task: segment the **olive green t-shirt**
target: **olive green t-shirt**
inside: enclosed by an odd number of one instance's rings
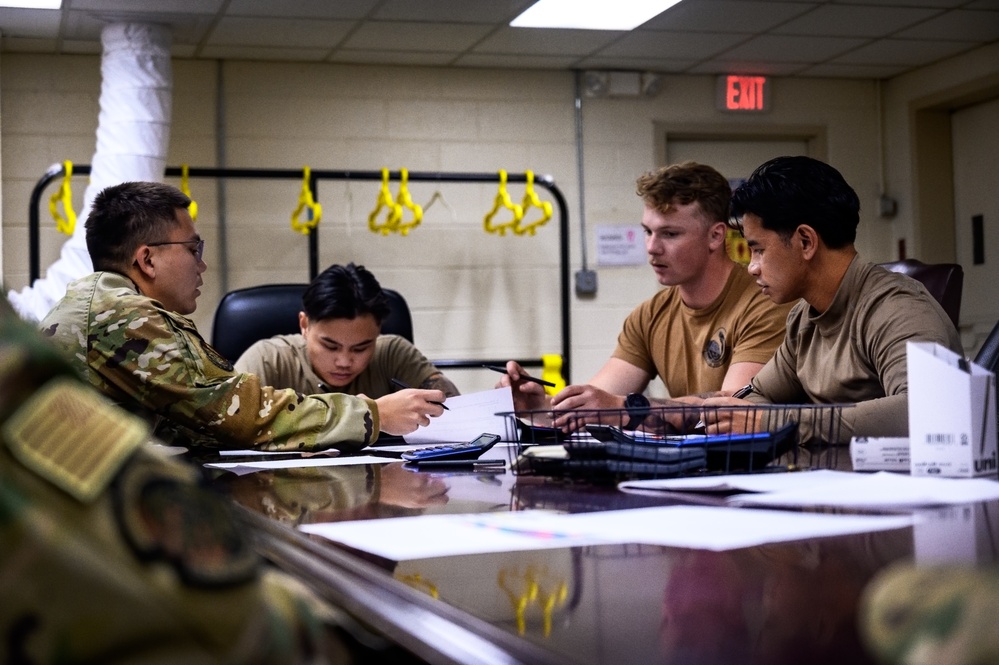
[[[394,378],[415,389],[439,370],[413,345],[405,338],[395,335],[380,335],[376,341],[375,352],[369,365],[347,386],[340,388],[327,386],[314,371],[308,358],[305,338],[300,334],[277,336],[256,342],[247,349],[235,363],[236,370],[259,375],[263,384],[281,388],[291,388],[307,394],[330,392],[338,392],[354,395],[362,394],[376,400],[399,389],[390,382]]]

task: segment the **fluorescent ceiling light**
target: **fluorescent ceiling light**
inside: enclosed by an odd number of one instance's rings
[[[26,8],[35,9],[60,9],[63,0],[0,0],[0,7]]]
[[[681,1],[679,0],[539,0],[510,23],[511,27],[556,28],[565,28],[607,30],[631,30]]]

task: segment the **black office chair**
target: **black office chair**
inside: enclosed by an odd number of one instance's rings
[[[231,361],[235,361],[254,342],[276,335],[299,333],[298,313],[302,308],[302,296],[308,284],[270,284],[234,290],[224,296],[215,313],[212,338],[212,344],[218,352]],[[381,328],[383,333],[400,335],[413,343],[413,331],[411,315],[405,299],[395,290],[383,289],[389,301],[390,311]]]
[[[927,264],[914,259],[905,259],[898,261],[879,264],[883,267],[894,272],[905,274],[921,282],[949,316],[956,328],[959,324],[959,318],[963,287],[963,268],[958,264]]]
[[[999,372],[999,321],[987,336],[985,341],[977,353],[974,359],[975,364],[993,372]]]

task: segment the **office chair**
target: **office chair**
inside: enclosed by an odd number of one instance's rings
[[[999,372],[999,321],[989,333],[974,359],[975,364],[993,372]]]
[[[227,359],[234,362],[255,341],[282,334],[299,333],[298,313],[302,308],[302,296],[308,285],[304,284],[274,284],[257,286],[234,290],[224,296],[215,313],[212,338],[212,346]],[[390,312],[382,324],[381,333],[400,335],[413,343],[413,332],[411,315],[405,299],[395,290],[383,289],[389,301]]]
[[[927,264],[914,259],[906,259],[898,261],[879,264],[885,268],[894,272],[905,274],[921,282],[942,307],[957,328],[959,324],[959,318],[963,286],[963,268],[958,264]]]

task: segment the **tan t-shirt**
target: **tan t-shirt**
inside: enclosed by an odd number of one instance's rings
[[[797,420],[803,441],[821,440],[847,444],[852,436],[908,436],[908,413],[906,341],[935,342],[963,356],[960,338],[948,315],[919,281],[855,258],[845,274],[830,307],[820,315],[802,300],[788,318],[786,339],[773,358],[753,380],[754,394],[746,398],[755,403],[790,404],[857,404],[851,408],[776,412],[777,420],[770,429],[787,420]]]
[[[702,309],[692,309],[684,304],[676,287],[667,287],[637,307],[626,319],[613,356],[662,378],[671,396],[677,397],[719,390],[730,365],[739,362],[767,363],[783,339],[786,320],[791,305],[775,305],[766,297],[746,270],[739,266],[734,266],[721,295],[710,305]]]
[[[417,348],[404,338],[396,335],[381,335],[377,338],[374,355],[367,368],[347,386],[342,388],[332,388],[323,383],[313,370],[307,354],[305,338],[300,334],[277,336],[256,342],[247,349],[234,364],[238,371],[256,374],[263,384],[281,388],[292,388],[306,394],[338,392],[354,395],[362,394],[372,399],[376,399],[398,390],[390,381],[394,378],[412,387],[418,387],[438,370]]]

